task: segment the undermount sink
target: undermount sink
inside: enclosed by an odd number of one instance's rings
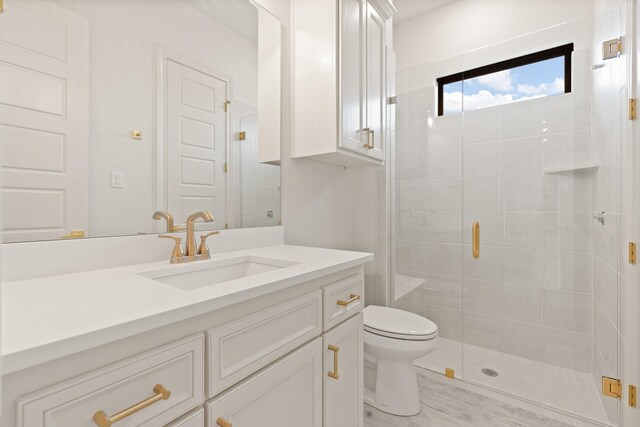
[[[190,290],[217,284],[264,273],[292,266],[298,264],[289,261],[249,256],[242,256],[228,259],[205,261],[198,261],[181,268],[170,268],[141,273],[142,276],[185,290]]]

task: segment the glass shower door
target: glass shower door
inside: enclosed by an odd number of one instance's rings
[[[426,357],[416,361],[417,365],[443,374],[449,370],[459,377],[462,367],[462,318],[461,314],[462,250],[462,116],[439,116],[436,107],[437,92],[434,81],[440,74],[462,67],[462,56],[457,56],[440,62],[424,64],[408,70],[398,71],[396,78],[398,102],[396,106],[396,142],[392,149],[391,181],[395,184],[392,194],[393,239],[391,306],[419,314],[435,322],[438,326],[439,339],[435,350]]]
[[[623,276],[620,259],[620,233],[624,210],[619,195],[623,148],[624,107],[627,101],[623,57],[602,61],[601,42],[621,33],[621,8],[598,13],[593,19],[572,22],[464,54],[463,62],[466,73],[461,80],[463,224],[461,304],[464,379],[565,412],[609,424],[618,425],[619,400],[602,396],[601,376],[619,378],[619,335],[618,292]],[[533,53],[542,54],[511,63],[507,69],[502,61]],[[474,244],[479,244],[479,253],[474,253]],[[480,233],[473,233],[475,223]],[[488,64],[500,64],[492,69]]]

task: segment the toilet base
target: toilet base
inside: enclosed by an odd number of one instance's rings
[[[376,369],[372,370],[375,376],[375,391],[365,392],[365,403],[377,409],[390,414],[400,416],[416,416],[420,411],[419,393],[418,389],[417,378],[413,361],[406,361],[377,359],[376,364]]]

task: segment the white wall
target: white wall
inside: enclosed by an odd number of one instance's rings
[[[591,12],[591,0],[460,0],[414,19],[395,26],[394,30],[397,70],[403,70],[423,63],[437,61],[475,49],[493,44],[543,28],[589,16]]]
[[[233,98],[257,106],[257,45],[233,32],[181,1],[165,1],[160,8],[155,0],[118,0],[106,2],[98,0],[55,0],[62,6],[75,11],[88,19],[90,26],[91,107],[90,118],[90,236],[98,236],[155,232],[155,224],[150,215],[155,211],[156,153],[156,43],[232,78]],[[125,172],[125,189],[113,189],[110,184],[111,174],[113,170]],[[134,141],[128,136],[132,129],[142,130],[143,141]]]

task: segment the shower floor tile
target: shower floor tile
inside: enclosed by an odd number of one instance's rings
[[[444,373],[446,367],[454,369],[458,378],[516,396],[607,425],[609,424],[595,381],[590,373],[582,372],[543,363],[471,345],[464,344],[464,363],[463,359],[463,344],[457,341],[442,338],[438,338],[437,348],[427,356],[416,361],[417,366],[436,372]],[[486,368],[497,371],[498,376],[492,377],[481,372]]]

